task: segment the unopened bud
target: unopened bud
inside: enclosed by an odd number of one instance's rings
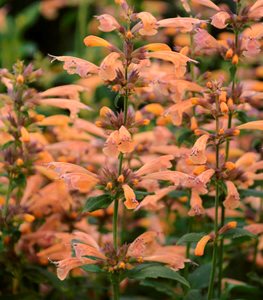
[[[226,102],[226,98],[227,94],[226,91],[222,91],[219,96],[219,101],[222,102]]]
[[[206,87],[210,89],[212,89],[213,85],[211,81],[209,81],[206,83]]]
[[[197,167],[193,170],[193,174],[197,176],[204,172],[205,170],[206,172],[207,167],[203,165]]]
[[[220,130],[219,128],[218,135],[222,135],[226,132],[225,131],[222,127]]]
[[[149,125],[150,121],[149,119],[144,119],[142,123],[144,126],[145,126]]]
[[[224,166],[226,169],[230,171],[236,168],[236,167],[235,163],[234,163],[230,161],[229,161],[225,163]]]
[[[100,110],[100,114],[99,112],[100,117],[104,118],[108,115],[106,114],[110,114],[112,112],[110,108],[106,106],[103,106]]]
[[[117,181],[120,183],[123,183],[125,178],[124,177],[122,174],[118,177]]]
[[[17,76],[16,82],[17,80],[17,84],[22,85],[24,82],[24,76],[20,74]]]
[[[23,159],[19,158],[16,160],[16,165],[18,166],[22,166],[24,163]]]
[[[235,136],[238,136],[240,134],[240,130],[238,129],[234,129],[232,134]]]
[[[20,140],[25,143],[28,143],[30,141],[30,137],[29,133],[25,127],[21,127],[20,132],[21,136]]]
[[[225,102],[221,102],[220,105],[220,109],[223,114],[227,114],[229,110],[227,104]]]
[[[211,241],[211,237],[210,235],[206,235],[202,237],[197,244],[195,249],[194,254],[197,256],[203,256],[204,252],[204,250],[206,246],[209,241],[210,239]]]
[[[233,57],[233,52],[232,48],[231,48],[227,50],[225,57],[228,59],[229,59]]]
[[[127,31],[126,36],[127,39],[132,39],[134,37],[131,31]]]
[[[102,127],[102,122],[100,121],[96,121],[95,124],[97,127]]]
[[[232,59],[232,63],[233,65],[237,65],[239,61],[239,58],[237,54],[235,54]]]
[[[31,223],[35,220],[35,216],[30,214],[24,214],[23,217],[24,221]]]
[[[220,234],[222,234],[232,229],[235,229],[237,227],[237,223],[236,221],[232,221],[230,222],[229,222],[221,228],[218,232]]]
[[[121,261],[120,263],[119,261],[118,268],[121,269],[125,269],[126,265],[125,263]]]
[[[196,97],[192,97],[191,99],[191,103],[194,105],[198,105],[199,103],[198,99],[199,100],[200,99]]]
[[[107,191],[108,190],[112,190],[113,186],[112,182],[108,182],[106,186]]]

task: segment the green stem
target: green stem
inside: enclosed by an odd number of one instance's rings
[[[112,275],[112,279],[113,295],[113,300],[119,300],[120,298],[119,288],[119,284],[120,280],[119,281],[119,276],[118,274],[114,274]]]
[[[7,216],[8,208],[11,195],[12,189],[12,181],[9,177],[9,181],[8,188],[6,196],[5,203],[3,210],[3,217],[6,218]]]
[[[210,300],[212,299],[214,291],[215,278],[217,262],[218,244],[218,217],[219,197],[219,185],[218,178],[216,178],[216,187],[215,204],[214,202],[215,210],[214,231],[214,236],[215,234],[213,246],[212,263],[212,268],[210,276],[209,284],[208,293],[207,299]],[[219,108],[219,100],[217,96],[216,98],[216,112],[217,112],[215,117],[216,121],[216,133],[218,137],[219,127],[219,114],[218,116]],[[218,171],[219,165],[219,152],[220,148],[219,143],[218,141],[216,144],[216,168]]]
[[[210,276],[209,286],[208,291],[208,295],[207,299],[210,300],[212,299],[214,290],[215,278],[217,261],[217,257],[218,247],[217,243],[218,239],[218,215],[219,195],[219,186],[217,182],[216,187],[215,206],[215,217],[214,228],[215,236],[213,245],[212,264],[212,268]]]

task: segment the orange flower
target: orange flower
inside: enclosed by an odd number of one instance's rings
[[[84,38],[84,44],[88,47],[104,47],[110,49],[111,51],[113,47],[111,43],[110,43],[104,39],[96,36],[91,35]]]
[[[194,252],[196,256],[203,256],[205,247],[206,247],[207,243],[211,240],[211,236],[210,235],[206,235],[202,237],[197,244]]]
[[[190,204],[191,208],[189,212],[188,213],[189,216],[193,216],[200,215],[204,214],[205,211],[202,204],[202,200],[198,193],[194,190],[192,190]]]
[[[128,209],[135,209],[139,204],[139,203],[136,199],[136,198],[135,194],[133,190],[129,185],[125,184],[122,186],[124,192],[124,196],[126,200],[124,203],[125,207]]]
[[[207,160],[206,154],[205,153],[207,142],[209,138],[209,135],[205,134],[198,138],[193,147],[190,156],[190,160],[195,164],[205,164]]]
[[[112,31],[120,28],[120,25],[114,17],[108,14],[103,14],[99,16],[97,16],[95,17],[99,20],[100,24],[98,28],[99,29],[104,32],[110,32]]]
[[[67,74],[77,74],[81,77],[87,77],[92,74],[97,74],[99,70],[99,68],[94,64],[83,59],[77,58],[78,57],[66,56],[56,56],[50,55],[52,58],[52,63],[55,59],[56,60],[64,62],[63,68],[69,73]]]
[[[227,191],[227,196],[223,203],[226,208],[229,209],[233,209],[237,208],[240,204],[240,197],[236,187],[233,182],[229,181],[226,181]]]
[[[136,15],[141,21],[139,29],[139,34],[144,35],[150,35],[148,36],[154,35],[157,33],[157,29],[158,27],[156,18],[151,14],[147,12],[139,12],[141,13],[137,13]],[[134,28],[131,30],[133,31],[136,29]]]
[[[105,146],[103,149],[103,151],[106,155],[114,157],[118,157],[119,153],[129,153],[133,151],[134,149],[134,143],[132,140],[131,135],[127,129],[123,126],[121,126],[121,128],[111,133],[105,144]]]
[[[121,68],[121,64],[118,60],[120,56],[120,54],[116,52],[112,52],[104,58],[104,59],[100,65],[99,76],[105,81],[112,81],[116,78],[117,74],[117,70]]]

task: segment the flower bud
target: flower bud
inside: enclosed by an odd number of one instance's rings
[[[235,54],[232,59],[232,63],[233,65],[237,65],[239,61],[239,58],[237,54]]]
[[[232,58],[233,56],[233,52],[232,48],[229,48],[226,53],[225,57],[228,59]]]
[[[24,214],[23,217],[24,221],[31,223],[35,220],[35,216],[31,214]]]
[[[219,101],[222,102],[226,102],[226,98],[227,94],[226,91],[222,91],[219,96]]]
[[[227,104],[225,102],[221,102],[220,105],[220,109],[223,114],[227,114],[229,110]]]
[[[107,191],[108,190],[112,190],[113,186],[112,182],[108,182],[106,186]]]
[[[227,161],[224,165],[225,168],[229,171],[230,171],[236,168],[236,167],[235,163],[231,162],[232,161]]]
[[[16,82],[17,80],[17,84],[22,85],[24,82],[24,76],[20,74],[17,76]]]
[[[206,247],[207,243],[211,240],[211,236],[210,235],[206,235],[202,237],[197,244],[195,250],[194,249],[194,254],[197,256],[203,256],[205,247]]]
[[[122,174],[118,177],[117,181],[120,183],[123,183],[125,178],[124,177]]]
[[[100,116],[100,117],[104,118],[108,115],[106,114],[110,114],[112,111],[109,107],[105,106],[103,106],[100,110],[99,114]]]
[[[23,159],[19,158],[16,160],[16,165],[18,166],[22,166],[24,163]]]
[[[20,132],[21,136],[20,140],[25,143],[28,143],[30,141],[30,137],[29,133],[25,127],[21,127]]]

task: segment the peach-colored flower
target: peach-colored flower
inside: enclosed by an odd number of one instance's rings
[[[249,18],[254,19],[258,19],[262,18],[263,12],[263,1],[261,0],[257,0],[250,8],[248,14]]]
[[[225,207],[229,209],[233,209],[237,208],[240,204],[240,197],[236,187],[233,182],[229,181],[226,181],[227,191],[227,196],[223,203]]]
[[[178,17],[176,18],[171,18],[165,19],[158,21],[158,27],[167,27],[176,28],[182,32],[189,32],[193,30],[196,25],[201,23],[201,20],[193,18],[182,17]]]
[[[135,209],[139,204],[139,203],[136,199],[136,198],[135,194],[133,190],[129,185],[126,184],[122,185],[122,186],[124,193],[125,200],[124,204],[127,209]]]
[[[164,155],[166,156],[161,156],[154,159],[150,161],[145,164],[139,169],[134,173],[138,176],[142,176],[146,174],[150,174],[155,172],[157,171],[161,171],[171,167],[172,165],[170,161],[174,159],[173,155]]]
[[[131,135],[127,129],[123,126],[121,126],[121,128],[111,133],[109,137],[106,141],[105,146],[103,149],[103,151],[106,155],[114,157],[118,157],[119,153],[129,153],[133,151],[134,147],[134,143],[132,140]]]
[[[191,0],[194,2],[204,6],[208,7],[217,11],[218,11],[222,10],[215,4],[212,1],[208,0]]]
[[[96,36],[90,35],[84,38],[84,44],[88,47],[104,47],[110,49],[108,50],[113,50],[113,45],[104,39]]]
[[[68,72],[68,74],[77,74],[81,77],[85,78],[92,74],[97,74],[99,71],[99,67],[98,67],[94,64],[87,61],[86,60],[75,57],[69,56],[53,56],[52,54],[52,62],[55,60],[61,61],[64,63],[62,68]]]
[[[184,268],[185,262],[190,261],[184,257],[181,252],[181,248],[178,246],[161,246],[157,241],[157,236],[158,238],[157,232],[149,231],[144,233],[135,239],[130,245],[127,252],[127,256],[134,257],[140,259],[140,258],[144,261],[153,261],[163,263],[167,265],[174,270],[178,270]]]
[[[192,103],[191,99],[188,99],[175,104],[170,107],[165,113],[165,115],[171,116],[173,124],[177,126],[180,126],[182,123],[183,117],[183,113],[192,107],[193,107],[193,103]]]
[[[100,24],[98,28],[99,29],[104,32],[110,32],[112,31],[120,28],[120,25],[114,17],[108,14],[103,14],[95,17],[99,20]]]
[[[197,51],[205,51],[206,54],[206,52],[209,54],[215,51],[219,48],[220,45],[216,39],[205,30],[204,29],[198,28],[197,30],[196,28],[196,33],[194,36],[194,40],[196,48],[194,49]]]
[[[259,120],[257,121],[253,121],[240,125],[235,128],[239,129],[255,130],[263,130],[263,120]]]
[[[105,81],[112,81],[116,78],[117,74],[117,70],[120,69],[120,61],[118,61],[120,54],[116,52],[112,52],[104,58],[104,59],[100,65],[99,76]]]
[[[87,110],[91,110],[91,108],[83,103],[80,103],[82,102],[72,100],[59,98],[44,98],[46,99],[42,99],[38,100],[38,103],[42,105],[52,106],[57,107],[64,109],[68,109],[70,112],[70,117],[74,119],[77,116],[78,112],[82,109]]]
[[[148,36],[154,35],[157,33],[157,29],[158,27],[156,18],[151,14],[148,12],[141,12],[136,14],[136,15],[140,20],[141,18],[141,25],[139,28],[139,34],[144,35],[150,35]],[[134,28],[133,29],[134,31]]]
[[[197,244],[195,250],[195,252],[194,252],[196,256],[203,256],[205,247],[206,247],[207,243],[211,240],[211,236],[210,235],[206,235],[202,237]]]
[[[190,160],[195,164],[205,164],[207,160],[207,158],[205,152],[207,144],[208,138],[209,140],[209,135],[205,134],[198,138],[193,147],[190,156]]]
[[[205,213],[205,211],[202,204],[202,200],[198,193],[193,189],[191,195],[190,204],[191,208],[189,212],[188,213],[189,216],[192,216],[201,215]]]
[[[227,25],[227,21],[230,17],[229,13],[228,13],[224,11],[221,11],[217,13],[212,17],[212,21],[211,24],[215,27],[221,29],[225,28],[228,24]]]

